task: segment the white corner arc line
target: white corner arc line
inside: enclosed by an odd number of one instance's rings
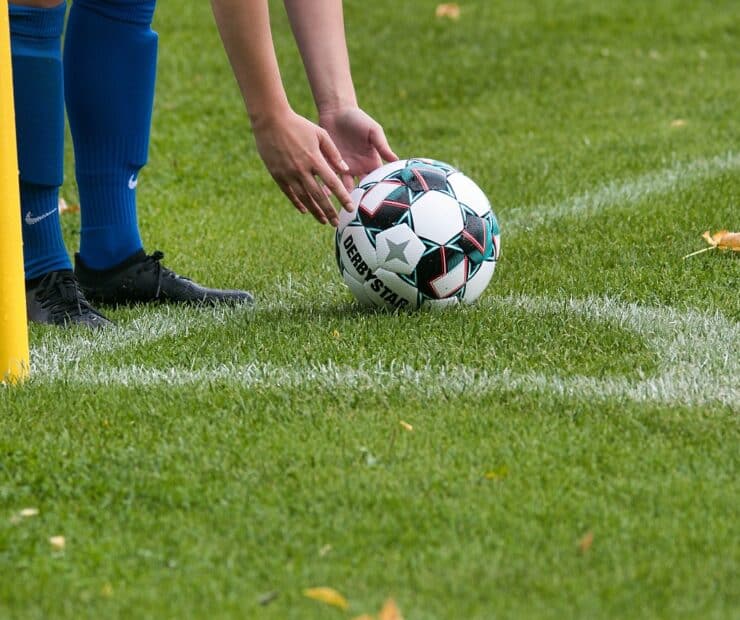
[[[39,365],[32,381],[42,383],[62,381],[81,386],[116,385],[129,386],[206,384],[223,381],[246,387],[296,388],[309,386],[320,389],[335,389],[339,386],[374,390],[380,385],[432,396],[445,392],[486,394],[495,391],[517,391],[547,393],[591,400],[622,398],[630,401],[694,405],[716,403],[735,408],[740,404],[740,362],[736,354],[740,341],[740,324],[732,322],[721,315],[629,304],[607,297],[560,301],[546,298],[520,295],[489,299],[488,303],[500,309],[513,308],[523,311],[542,313],[569,312],[593,321],[608,321],[641,337],[658,358],[658,369],[655,375],[635,379],[620,377],[561,376],[537,372],[517,373],[506,371],[495,373],[467,366],[423,367],[417,368],[391,360],[385,365],[352,367],[332,364],[308,364],[285,367],[254,359],[242,365],[221,364],[195,370],[184,368],[161,369],[132,365],[115,368],[90,368],[81,357],[65,363]],[[154,316],[143,340],[179,331],[167,317]]]
[[[740,345],[740,326],[717,314],[709,315],[694,311],[682,312],[669,308],[624,304],[607,297],[564,301],[524,296],[488,299],[492,305],[544,312],[562,310],[564,305],[588,319],[618,321],[620,326],[637,334],[655,351],[661,363],[657,374],[637,381],[625,378],[563,377],[541,373],[491,373],[472,367],[418,368],[390,363],[388,367],[366,368],[341,367],[330,364],[284,368],[255,360],[244,365],[219,365],[194,371],[180,368],[158,369],[133,365],[110,369],[97,367],[88,359],[93,355],[150,343],[162,338],[230,321],[244,311],[208,309],[198,313],[194,308],[180,314],[167,308],[139,317],[123,329],[73,336],[48,336],[31,350],[32,383],[63,381],[79,385],[117,384],[121,385],[184,384],[230,381],[243,385],[335,387],[339,385],[377,386],[378,381],[424,392],[474,390],[482,393],[500,389],[546,392],[589,398],[619,397],[634,401],[697,404],[716,402],[735,408],[740,402],[740,363],[736,355]],[[627,181],[611,183],[553,205],[525,207],[511,211],[504,227],[517,232],[566,216],[595,214],[610,208],[632,206],[652,195],[656,195],[740,168],[740,154],[729,153],[678,164]],[[253,311],[270,310],[269,303]],[[284,303],[274,304],[285,310]]]

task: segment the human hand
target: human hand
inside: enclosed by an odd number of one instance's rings
[[[338,224],[337,212],[330,199],[332,193],[349,212],[354,209],[349,193],[338,176],[347,174],[351,169],[343,160],[339,150],[325,130],[291,110],[285,113],[254,123],[253,129],[258,151],[266,167],[281,189],[301,213],[309,212],[322,224],[331,223],[335,228]]]
[[[362,177],[382,165],[383,161],[395,161],[399,159],[389,145],[382,127],[373,119],[357,106],[352,106],[343,108],[327,110],[320,110],[319,123],[330,135],[349,167],[347,171],[339,173],[346,189],[351,190],[354,184],[354,177]]]

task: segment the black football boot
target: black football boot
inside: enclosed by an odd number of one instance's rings
[[[115,305],[126,305],[140,303],[176,303],[213,305],[222,304],[254,304],[254,299],[251,293],[245,291],[208,288],[194,282],[188,278],[179,275],[162,265],[160,261],[164,256],[162,252],[156,251],[150,255],[141,250],[114,267],[104,270],[94,270],[85,265],[77,253],[75,257],[75,274],[83,290],[89,299],[96,303]]]
[[[113,325],[108,319],[90,305],[71,270],[58,270],[49,273],[39,280],[27,285],[26,295],[27,315],[31,322],[66,326],[80,325],[95,329]]]

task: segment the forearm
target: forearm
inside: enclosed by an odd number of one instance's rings
[[[301,54],[316,105],[319,111],[331,111],[350,106],[356,106],[357,102],[351,76],[349,60],[345,37],[342,4],[341,0],[284,0],[295,38]]]
[[[245,103],[252,125],[257,125],[291,109],[281,79],[270,28],[269,10],[267,0],[212,0],[212,6],[217,26]]]

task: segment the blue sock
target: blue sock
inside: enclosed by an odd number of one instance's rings
[[[93,269],[109,269],[142,249],[136,214],[136,188],[139,172],[147,160],[157,57],[157,35],[151,29],[155,0],[75,0],[70,11],[65,37],[64,60],[65,98],[75,154],[76,174],[80,197],[81,223],[80,258],[85,265]]]
[[[51,271],[72,268],[62,237],[58,209],[58,194],[63,178],[64,113],[61,50],[61,37],[66,9],[66,4],[50,9],[10,5],[9,12],[14,93],[20,186],[25,279],[35,279]]]

